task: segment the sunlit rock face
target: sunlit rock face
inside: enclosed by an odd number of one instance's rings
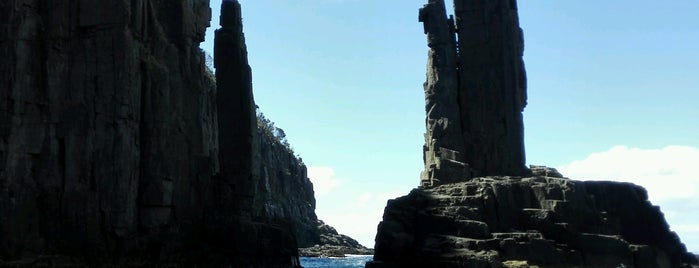
[[[688,252],[675,233],[671,232],[660,209],[650,203],[645,188],[628,183],[575,181],[565,178],[555,169],[540,166],[524,167],[522,110],[526,104],[526,79],[522,60],[523,44],[522,32],[519,27],[516,0],[454,0],[456,19],[447,18],[443,0],[430,0],[420,11],[420,21],[424,23],[429,49],[427,80],[425,84],[427,122],[426,143],[424,148],[425,166],[419,187],[406,196],[389,201],[376,235],[374,261],[367,263],[366,268],[411,267],[655,267],[699,267],[699,260]]]
[[[426,104],[426,128],[424,152],[425,168],[421,177],[421,186],[431,186],[467,180],[474,176],[499,175],[526,175],[522,113],[526,103],[526,76],[522,58],[524,49],[522,33],[519,24],[516,1],[503,0],[493,1],[455,1],[455,17],[446,17],[444,1],[431,0],[420,10],[419,20],[423,23],[429,49],[428,55],[427,80],[424,85]]]

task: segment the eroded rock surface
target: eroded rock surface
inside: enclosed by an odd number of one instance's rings
[[[415,189],[409,195],[389,201],[376,238],[375,261],[366,267],[697,267],[699,261],[688,252],[675,233],[671,232],[659,208],[649,202],[645,188],[628,183],[572,180],[538,174],[532,177],[479,177],[467,182],[449,184],[429,189]]]
[[[526,103],[526,76],[522,58],[524,49],[522,31],[519,26],[516,1],[506,0],[455,0],[455,17],[447,18],[444,0],[430,0],[419,12],[419,19],[424,25],[428,46],[427,80],[424,85],[426,104],[426,127],[424,151],[425,168],[421,176],[421,185],[429,187],[446,183],[465,181],[474,176],[501,175],[526,175],[522,113]]]
[[[425,169],[422,173],[420,187],[408,195],[388,202],[376,238],[374,261],[367,264],[366,268],[403,267],[654,267],[699,267],[699,260],[688,252],[675,233],[670,230],[660,209],[649,202],[645,189],[629,183],[570,181],[554,169],[541,166],[524,167],[522,110],[526,104],[526,78],[522,59],[523,47],[522,31],[519,27],[516,0],[454,0],[456,20],[447,19],[443,0],[430,0],[420,11],[420,21],[424,23],[429,49],[427,80],[425,84],[426,102]],[[460,128],[460,137],[453,133]]]

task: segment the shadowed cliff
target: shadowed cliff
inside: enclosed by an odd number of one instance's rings
[[[214,79],[205,68],[203,52],[198,48],[211,17],[208,0],[150,1],[31,1],[3,1],[0,5],[0,85],[0,245],[0,264],[16,266],[82,266],[91,265],[143,266],[157,263],[161,265],[232,265],[238,267],[292,267],[298,265],[296,241],[290,221],[275,217],[262,217],[257,201],[260,169],[258,143],[249,67],[243,38],[239,3],[224,0],[222,37],[217,37],[217,66],[225,78]],[[302,173],[303,169],[297,164],[293,172]]]

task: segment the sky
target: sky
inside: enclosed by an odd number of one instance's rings
[[[527,164],[553,166],[571,179],[628,181],[647,187],[653,204],[661,207],[672,230],[677,232],[690,251],[699,252],[699,98],[699,15],[699,0],[657,1],[653,0],[579,1],[519,0],[520,26],[524,29],[525,46],[524,57],[528,81],[528,105],[524,112]],[[285,130],[289,142],[308,167],[315,188],[319,218],[368,247],[373,247],[376,228],[388,199],[404,195],[417,186],[421,169],[425,111],[423,87],[427,56],[426,39],[417,15],[425,0],[241,0],[250,65],[252,69],[255,101],[265,115]],[[212,0],[213,20],[202,48],[210,53],[213,49],[213,30],[217,28],[220,0]]]

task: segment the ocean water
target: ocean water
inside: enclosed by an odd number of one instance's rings
[[[366,262],[373,260],[373,255],[349,255],[344,258],[323,258],[301,257],[300,258],[301,265],[305,268],[363,268]]]

